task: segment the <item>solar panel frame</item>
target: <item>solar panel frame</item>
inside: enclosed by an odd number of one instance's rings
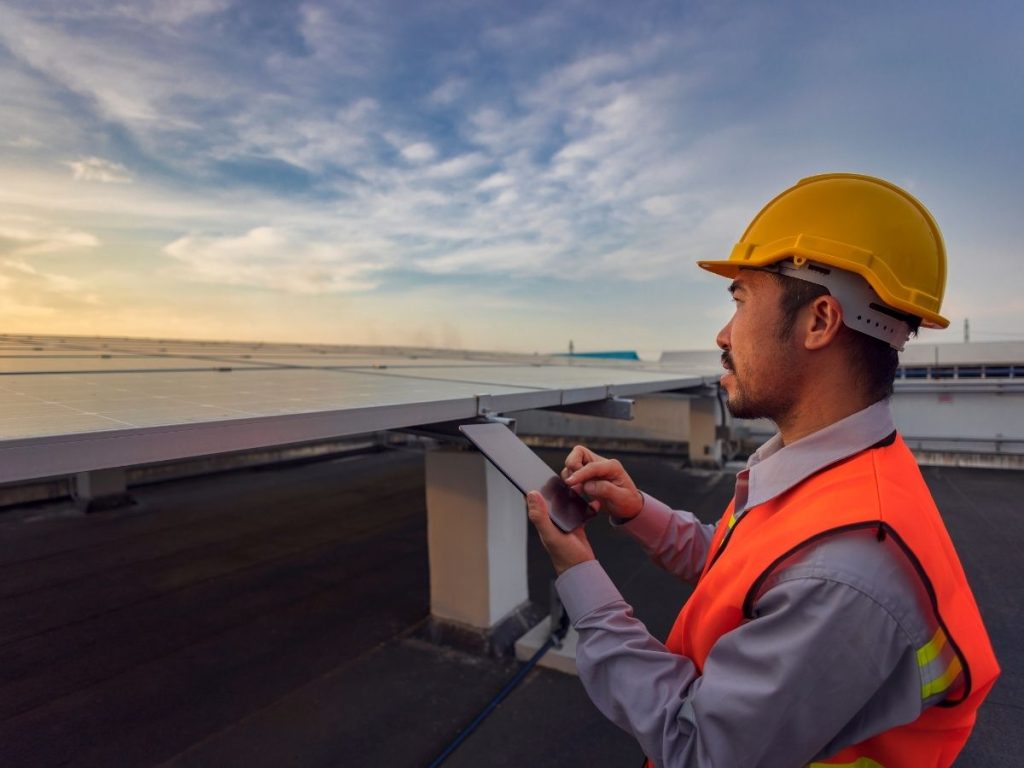
[[[449,421],[471,420],[485,413],[508,413],[702,385],[703,376],[620,366],[568,366],[545,357],[488,355],[476,360],[471,355],[402,353],[395,349],[338,348],[310,357],[307,345],[278,345],[271,351],[259,345],[159,341],[147,346],[114,339],[31,339],[20,343],[39,351],[37,362],[59,358],[69,364],[69,371],[32,371],[22,365],[16,373],[0,371],[0,483],[294,444]],[[126,370],[93,370],[100,349],[119,365],[146,363]],[[0,347],[18,347],[10,336],[0,336]],[[131,346],[164,350],[150,355]]]

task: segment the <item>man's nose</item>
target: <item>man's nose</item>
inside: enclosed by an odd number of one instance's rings
[[[732,319],[718,332],[716,339],[716,343],[719,348],[726,351],[730,349]]]

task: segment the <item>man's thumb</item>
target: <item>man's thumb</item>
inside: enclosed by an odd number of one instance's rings
[[[546,504],[541,494],[535,490],[527,494],[527,500],[528,516],[532,523],[536,525],[543,520],[546,514]]]

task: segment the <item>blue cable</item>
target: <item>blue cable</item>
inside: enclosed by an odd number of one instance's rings
[[[558,639],[556,635],[552,635],[519,670],[516,674],[505,686],[487,705],[466,728],[462,730],[450,744],[430,763],[429,768],[436,768],[442,764],[515,688],[548,650],[555,644]]]

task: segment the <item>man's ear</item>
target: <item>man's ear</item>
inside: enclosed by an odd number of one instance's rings
[[[805,349],[811,350],[822,349],[830,345],[836,338],[843,324],[843,310],[838,300],[830,295],[823,295],[816,298],[808,305],[805,317],[805,327],[806,331],[803,342]]]

